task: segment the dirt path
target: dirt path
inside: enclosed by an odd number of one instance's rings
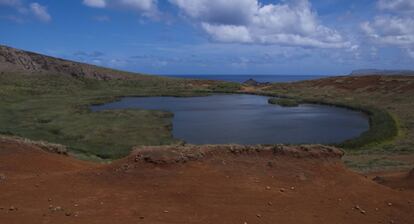
[[[410,189],[396,190],[378,184],[365,177],[345,169],[339,158],[329,157],[329,151],[325,154],[311,154],[318,149],[309,148],[287,149],[287,153],[261,152],[251,151],[239,153],[219,152],[215,149],[208,153],[200,153],[204,157],[196,159],[193,154],[185,160],[177,159],[177,155],[155,149],[147,151],[136,151],[129,157],[109,165],[99,165],[78,161],[72,158],[43,152],[38,148],[14,142],[2,141],[0,147],[0,223],[15,224],[34,223],[108,223],[112,224],[121,223],[249,223],[319,223],[414,223],[414,192]]]

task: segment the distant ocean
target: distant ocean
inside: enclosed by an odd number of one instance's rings
[[[242,83],[247,80],[251,78],[259,82],[283,82],[281,83],[300,81],[317,79],[329,77],[328,76],[324,76],[302,75],[166,75],[164,76],[170,77],[185,78],[192,79],[215,80],[235,82]]]

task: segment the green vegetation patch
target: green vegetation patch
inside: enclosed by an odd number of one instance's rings
[[[239,90],[240,90],[241,86],[242,85],[238,83],[226,82],[222,82],[218,84],[211,87],[210,89],[215,92],[226,93],[234,93]]]
[[[137,80],[111,80],[103,81],[54,75],[36,75],[2,74],[0,78],[0,134],[19,136],[29,139],[61,144],[67,146],[70,153],[75,154],[82,158],[116,159],[127,155],[133,146],[146,145],[164,145],[175,144],[180,141],[173,138],[171,130],[173,113],[163,111],[137,110],[112,110],[97,112],[90,111],[90,104],[100,104],[118,100],[120,96],[182,96],[199,95],[202,88],[198,86],[194,87],[185,80],[177,79],[167,79],[156,77],[151,78],[147,76]]]
[[[123,96],[198,96],[218,92],[236,93],[240,91],[241,85],[236,83],[218,82],[194,82],[194,80],[172,79],[153,76],[140,76],[135,80],[110,80],[102,81],[58,75],[40,75],[0,74],[0,134],[18,136],[39,141],[45,141],[65,145],[72,154],[84,159],[115,159],[127,155],[133,146],[146,145],[161,145],[176,144],[180,142],[171,135],[172,122],[172,114],[165,111],[131,110],[116,110],[96,112],[89,111],[92,104],[101,104],[117,100]],[[412,152],[413,121],[412,114],[413,102],[404,97],[400,97],[403,101],[396,101],[394,96],[382,95],[378,93],[337,93],[336,89],[301,86],[297,84],[280,84],[268,89],[257,90],[256,94],[275,96],[284,96],[290,98],[269,98],[269,103],[285,106],[296,106],[302,103],[318,103],[339,106],[362,111],[369,115],[370,123],[370,129],[357,138],[349,140],[339,145],[344,148],[354,152],[362,151],[371,152],[380,150]],[[404,128],[405,137],[397,142],[392,142],[400,132],[398,123],[388,111],[390,107],[401,121]],[[384,142],[389,142],[385,148]]]
[[[369,114],[370,129],[357,138],[346,141],[339,146],[346,148],[360,148],[364,146],[379,144],[388,141],[392,140],[398,135],[399,131],[397,123],[391,115],[386,111],[374,108],[358,108],[364,111]]]
[[[296,107],[300,105],[300,101],[295,99],[285,98],[272,98],[268,99],[268,101],[269,104],[273,104],[278,105],[284,107]]]
[[[406,168],[409,167],[409,164],[403,162],[392,160],[385,158],[376,158],[366,161],[345,160],[344,162],[348,167],[357,171],[364,172],[371,172],[379,170],[390,169],[401,169],[402,167]]]
[[[368,115],[369,122],[370,128],[366,132],[362,133],[359,137],[345,141],[345,142],[338,144],[338,146],[346,149],[361,149],[365,147],[373,146],[381,144],[385,142],[390,141],[397,137],[399,133],[398,123],[390,113],[385,110],[370,106],[366,106],[354,103],[348,102],[347,103],[341,102],[328,102],[324,100],[314,100],[305,99],[303,102],[315,104],[319,104],[328,105],[346,108],[353,110],[360,111]]]

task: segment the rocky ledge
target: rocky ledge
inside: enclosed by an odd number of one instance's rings
[[[130,156],[126,158],[130,162],[136,163],[140,162],[156,164],[166,164],[185,163],[191,161],[199,160],[210,157],[217,156],[222,156],[223,154],[244,155],[258,154],[280,156],[288,156],[294,158],[334,159],[339,159],[344,155],[343,151],[337,148],[328,146],[318,145],[289,146],[281,145],[275,145],[269,146],[257,145],[253,146],[235,145],[186,145],[182,146],[161,146],[139,147],[134,148],[134,149]]]

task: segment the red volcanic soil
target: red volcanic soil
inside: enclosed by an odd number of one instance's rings
[[[405,190],[414,191],[414,169],[409,172],[410,173],[404,172],[396,172],[390,173],[384,172],[371,174],[370,176],[372,176],[373,180],[383,185],[391,187],[391,188],[404,191]]]
[[[0,223],[14,224],[61,223],[91,224],[96,223],[121,224],[136,223],[232,223],[246,224],[259,223],[319,223],[414,223],[414,192],[410,190],[396,190],[376,183],[365,177],[345,169],[340,160],[342,153],[337,149],[320,146],[289,147],[285,146],[263,147],[228,146],[195,146],[159,148],[145,148],[137,149],[128,157],[108,165],[100,165],[79,161],[69,157],[47,153],[36,147],[12,141],[0,140]]]

